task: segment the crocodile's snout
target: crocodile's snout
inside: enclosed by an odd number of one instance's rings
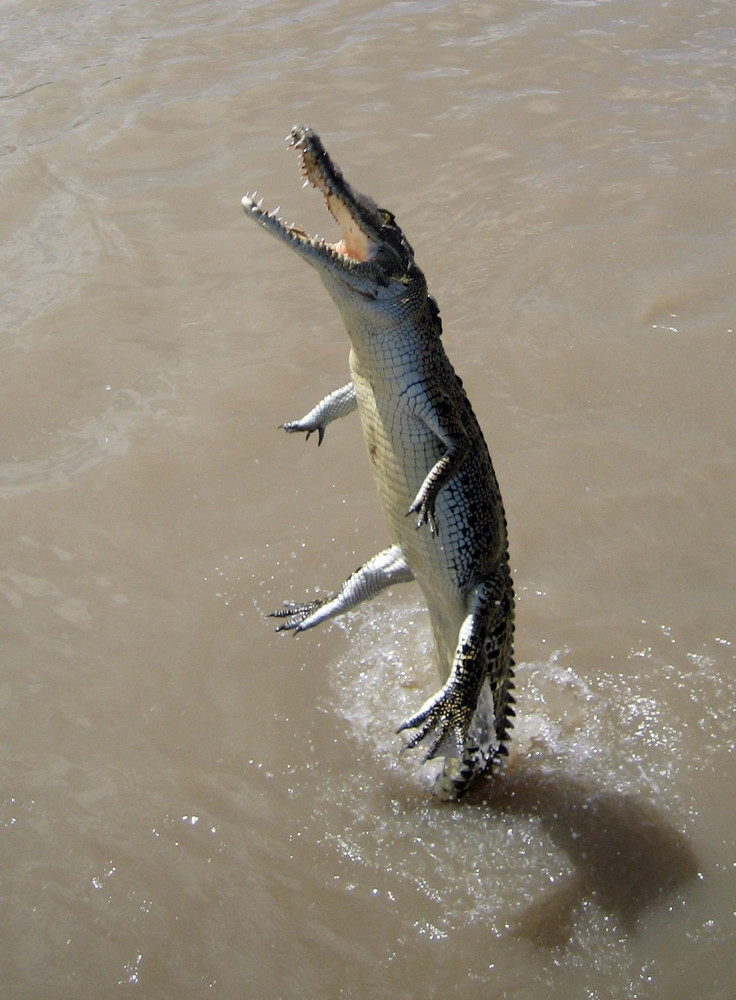
[[[312,186],[323,194],[327,209],[340,228],[341,238],[333,243],[305,232],[302,227],[284,222],[277,212],[267,212],[255,195],[247,195],[242,201],[244,210],[275,235],[285,241],[312,263],[325,265],[337,276],[356,286],[361,283],[366,287],[361,290],[371,298],[374,286],[385,288],[390,281],[402,281],[413,262],[413,252],[391,213],[378,207],[371,198],[358,192],[349,185],[326,151],[318,135],[305,124],[293,128],[287,139],[289,146],[297,150],[303,186]]]

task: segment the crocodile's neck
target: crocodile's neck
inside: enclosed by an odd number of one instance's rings
[[[407,376],[415,376],[420,359],[426,354],[428,344],[434,348],[438,345],[441,326],[436,306],[428,294],[426,281],[420,269],[414,265],[402,295],[386,302],[377,302],[364,296],[328,271],[320,271],[320,277],[340,312],[350,339],[352,351],[351,368],[371,373],[374,380],[379,374],[394,383],[404,381]]]

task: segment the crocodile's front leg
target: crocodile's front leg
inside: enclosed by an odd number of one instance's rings
[[[377,554],[356,570],[343,584],[337,594],[318,600],[300,605],[286,604],[284,608],[270,615],[286,620],[277,630],[303,631],[341,614],[372,598],[393,584],[412,581],[414,577],[398,545],[393,545]]]
[[[358,407],[353,383],[349,382],[326,396],[311,410],[299,420],[287,422],[279,426],[289,433],[300,432],[306,432],[306,440],[314,432],[318,432],[318,445],[321,445],[327,424],[354,411]]]
[[[442,756],[462,762],[466,750],[468,733],[479,702],[484,682],[489,675],[493,678],[495,671],[492,659],[502,654],[503,646],[495,642],[492,650],[486,639],[500,628],[507,616],[505,596],[506,580],[502,572],[475,586],[471,594],[469,611],[460,629],[453,667],[446,682],[437,694],[427,700],[420,710],[400,727],[398,732],[410,729],[418,730],[405,745],[408,750],[428,739],[430,745],[423,760]]]
[[[418,512],[417,529],[426,523],[433,536],[438,530],[435,513],[435,504],[438,493],[457,471],[468,453],[468,440],[466,431],[457,413],[457,408],[440,387],[417,383],[408,394],[406,402],[412,415],[430,429],[442,443],[446,450],[426,475],[418,492],[406,515]]]

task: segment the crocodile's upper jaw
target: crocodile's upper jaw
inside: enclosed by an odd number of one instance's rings
[[[409,271],[413,264],[413,251],[390,212],[380,208],[368,197],[357,192],[348,184],[325,150],[318,136],[308,126],[296,126],[286,141],[300,153],[300,168],[305,185],[310,184],[322,192],[328,210],[341,228],[341,239],[334,243],[308,235],[300,226],[285,224],[276,211],[268,212],[262,208],[262,199],[256,202],[255,195],[247,195],[241,200],[244,211],[315,266],[323,268],[363,294],[378,296],[381,290],[406,283]]]

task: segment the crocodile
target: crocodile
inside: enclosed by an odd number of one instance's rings
[[[312,128],[296,125],[286,141],[298,151],[303,185],[317,188],[342,234],[334,244],[281,220],[279,209],[267,211],[254,192],[241,199],[246,213],[316,269],[342,316],[350,341],[350,381],[325,397],[303,417],[281,425],[287,433],[316,434],[320,445],[331,422],[357,409],[372,470],[393,542],[350,575],[336,593],[300,604],[287,603],[275,613],[281,629],[303,632],[351,609],[395,584],[416,580],[427,602],[442,686],[396,732],[412,731],[403,749],[422,747],[425,759],[444,758],[432,790],[442,801],[458,800],[479,776],[492,773],[506,751],[514,712],[513,652],[514,594],[509,562],[506,518],[489,451],[468,397],[444,350],[439,309],[414,258],[414,251],[392,214],[349,185]]]

